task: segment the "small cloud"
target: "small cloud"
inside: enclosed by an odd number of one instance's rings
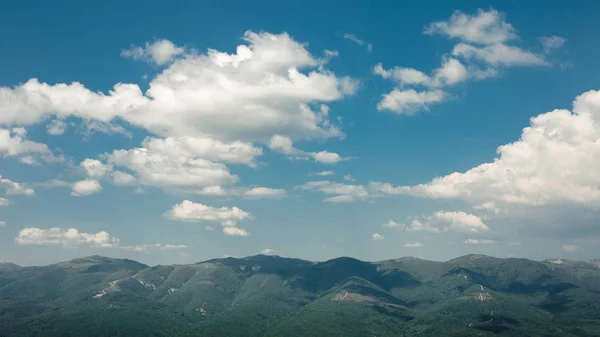
[[[402,245],[403,247],[410,248],[416,248],[424,246],[422,245],[424,244],[418,241],[414,241],[416,242],[409,242]]]
[[[544,53],[548,54],[555,50],[560,48],[566,43],[567,39],[564,38],[559,36],[546,36],[538,38],[544,48]]]
[[[376,241],[380,241],[384,239],[384,236],[383,236],[378,233],[373,233],[371,237],[372,237],[372,240]]]
[[[466,244],[478,245],[481,244],[492,244],[496,242],[494,240],[484,239],[468,239],[463,242]]]
[[[318,172],[313,172],[309,173],[309,176],[330,176],[335,174],[335,172],[333,171],[322,171]]]
[[[369,53],[373,52],[372,51],[372,44],[365,41],[359,38],[355,35],[349,33],[345,33],[343,37],[346,39],[354,42],[360,46],[361,46],[365,45]]]
[[[260,254],[267,255],[274,255],[279,253],[279,251],[274,249],[265,248],[260,251]]]
[[[150,43],[146,43],[145,47],[133,46],[129,49],[124,50],[121,52],[121,56],[131,58],[135,60],[140,60],[158,65],[164,65],[173,61],[175,57],[184,53],[186,48],[177,46],[172,42],[165,39],[161,39]]]
[[[351,175],[345,175],[343,178],[344,180],[349,181],[353,181],[353,182],[357,180]]]

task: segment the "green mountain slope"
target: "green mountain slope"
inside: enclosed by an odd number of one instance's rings
[[[502,259],[479,255],[468,255],[445,262],[435,262],[412,258],[404,258],[371,263],[345,257],[319,263],[273,256],[258,255],[241,259],[216,259],[194,264],[150,267],[134,261],[93,256],[41,267],[22,267],[12,264],[0,264],[0,336],[364,336],[493,336],[600,336],[600,264],[598,260],[582,261],[550,260],[539,262],[523,259]]]

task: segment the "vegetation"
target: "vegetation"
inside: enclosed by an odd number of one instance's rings
[[[12,264],[0,264],[0,336],[327,336],[493,336],[600,336],[600,264],[596,260],[581,262],[562,260],[537,262],[524,259],[501,259],[480,255],[469,255],[446,262],[435,262],[409,258],[370,263],[348,258],[340,258],[320,263],[260,255],[241,259],[217,259],[190,265],[160,266],[150,267],[134,261],[93,256],[42,267],[22,267]]]

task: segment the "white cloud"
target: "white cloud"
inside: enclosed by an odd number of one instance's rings
[[[371,237],[372,237],[372,240],[376,241],[380,241],[384,239],[384,236],[381,235],[377,233],[373,233]]]
[[[235,183],[240,179],[236,176],[231,174],[228,168],[223,163],[216,163],[202,158],[181,156],[176,158],[167,153],[156,153],[144,147],[127,150],[117,150],[107,156],[110,163],[118,167],[126,168],[134,172],[139,183],[145,185],[167,188],[174,187],[210,186]]]
[[[354,42],[360,46],[366,45],[368,51],[371,52],[372,52],[372,44],[368,43],[365,41],[352,34],[348,33],[345,33],[343,37],[346,39],[350,40]]]
[[[431,215],[414,218],[409,224],[400,226],[405,230],[410,232],[425,231],[435,233],[439,233],[451,231],[457,232],[476,233],[484,232],[489,230],[488,226],[478,216],[460,211],[456,212],[437,211],[431,214]]]
[[[146,244],[131,246],[120,246],[119,248],[124,250],[138,252],[147,252],[153,250],[166,250],[170,251],[179,250],[191,249],[191,247],[181,244],[177,245],[173,244],[167,244],[165,245],[156,243],[158,244]]]
[[[414,86],[419,85],[437,88],[456,84],[464,81],[469,78],[470,74],[466,67],[459,61],[450,57],[445,57],[442,62],[441,66],[433,71],[433,75],[431,77],[420,71],[412,68],[394,67],[389,70],[384,69],[380,62],[373,68],[373,72],[385,79],[392,79],[398,83],[401,87],[406,86]]]
[[[0,206],[6,206],[10,205],[11,202],[8,199],[0,197]]]
[[[345,175],[343,178],[344,180],[349,181],[356,181],[356,179],[351,175]]]
[[[241,221],[254,218],[248,213],[236,207],[225,207],[217,208],[197,203],[192,202],[188,200],[184,200],[181,204],[174,205],[165,215],[174,220],[185,221],[197,221],[220,222],[223,227],[223,233],[227,235],[236,236],[249,236],[249,233],[243,229],[237,227],[239,221]]]
[[[439,34],[473,43],[482,44],[497,44],[506,42],[517,37],[515,30],[512,25],[506,22],[503,15],[494,9],[485,10],[479,9],[475,15],[466,14],[460,11],[455,11],[449,20],[433,22],[424,29],[425,34]]]
[[[390,219],[385,223],[381,226],[383,227],[392,228],[402,228],[403,225],[402,225],[398,223],[393,220]]]
[[[313,172],[308,175],[310,176],[331,176],[335,174],[335,172],[333,171],[322,171],[318,172]]]
[[[92,179],[86,179],[79,181],[75,182],[72,186],[72,190],[71,195],[76,196],[86,196],[91,195],[98,192],[102,190],[100,183],[96,180]]]
[[[131,185],[135,185],[136,181],[136,178],[132,175],[124,172],[118,171],[113,171],[111,175],[113,184],[118,185],[127,186]]]
[[[46,144],[39,143],[26,139],[27,133],[24,128],[15,128],[11,129],[0,129],[0,155],[11,157],[20,157],[20,162],[31,165],[37,165],[38,163],[35,158],[37,158],[49,162],[59,161],[61,159],[54,156]]]
[[[423,246],[423,243],[419,242],[420,241],[416,241],[414,242],[409,242],[401,245],[404,247],[409,248],[418,248]]]
[[[142,60],[148,62],[154,63],[157,65],[164,65],[173,61],[175,57],[185,53],[185,48],[176,46],[173,42],[165,39],[157,40],[151,43],[146,43],[145,47],[135,46],[121,52],[121,56],[125,57],[129,57],[135,60]]]
[[[517,47],[500,44],[478,47],[469,44],[459,43],[453,48],[452,53],[455,56],[459,56],[467,60],[473,60],[480,61],[492,66],[503,66],[507,67],[524,66],[548,66],[549,64],[542,56],[523,50]]]
[[[79,246],[83,245],[97,247],[104,247],[106,248],[119,246],[120,242],[118,238],[112,237],[107,231],[102,231],[94,234],[81,232],[74,228],[70,228],[66,231],[63,231],[59,228],[42,229],[38,228],[24,228],[19,233],[15,241],[17,244],[24,245],[51,245],[74,246]]]
[[[267,255],[275,255],[279,253],[279,251],[274,249],[265,248],[260,251],[260,254]]]
[[[100,179],[104,177],[108,173],[112,170],[112,165],[106,165],[99,160],[87,158],[80,163],[80,167],[85,170],[87,176],[92,179]]]
[[[242,195],[246,198],[251,199],[278,199],[282,198],[286,195],[286,191],[282,189],[276,189],[264,187],[257,187],[244,191]]]
[[[559,36],[543,36],[545,37],[540,37],[539,39],[543,47],[545,53],[548,54],[557,49],[561,48],[567,41],[568,40],[564,38]]]
[[[148,138],[143,141],[143,147],[156,154],[167,155],[172,157],[201,158],[213,161],[220,161],[232,164],[243,164],[252,167],[256,166],[255,159],[263,154],[262,148],[254,147],[251,143],[238,141],[227,143],[209,138],[183,136],[185,137],[168,137],[163,139],[155,138]]]
[[[54,118],[47,126],[47,130],[48,134],[56,136],[58,135],[62,135],[66,131],[67,125],[63,120],[55,119]]]
[[[466,244],[478,245],[481,244],[492,244],[496,242],[494,240],[484,239],[468,239],[463,242]]]
[[[397,82],[401,85],[428,85],[431,81],[430,77],[424,73],[418,70],[411,68],[395,67],[389,70],[384,69],[381,63],[378,63],[373,69],[374,74],[380,75],[383,79],[392,79]]]
[[[294,147],[292,139],[288,137],[280,135],[274,135],[271,139],[268,146],[272,150],[283,154],[291,158],[296,159],[304,159],[308,157],[312,158],[317,162],[327,164],[335,164],[339,162],[344,160],[348,160],[350,158],[342,158],[339,154],[326,151],[312,152],[306,152],[301,150]]]
[[[31,188],[27,187],[24,186],[20,183],[15,182],[9,179],[3,178],[2,179],[0,175],[0,185],[7,189],[7,192],[5,192],[9,195],[18,195],[33,196],[35,195],[35,191]]]
[[[534,206],[575,204],[579,205],[600,206],[600,176],[595,173],[600,163],[600,91],[589,91],[576,98],[573,104],[573,112],[566,110],[555,110],[533,117],[530,122],[530,126],[523,129],[520,139],[497,148],[498,157],[491,162],[482,164],[462,173],[458,172],[436,178],[425,184],[395,187],[388,184],[372,183],[370,187],[380,192],[388,194],[409,194],[431,198],[464,199],[478,205],[493,202],[495,207],[504,209],[512,205],[523,205]]]
[[[0,221],[0,227],[2,227],[6,225],[6,222],[4,221]]]
[[[418,92],[413,89],[406,90],[402,90],[395,88],[389,94],[384,94],[382,100],[378,103],[377,108],[379,110],[389,110],[399,114],[412,115],[421,110],[428,110],[431,105],[440,103],[448,96],[445,92],[440,90],[426,91],[422,91]]]
[[[246,237],[250,235],[246,230],[236,227],[224,227],[223,226],[222,231],[225,235],[234,236],[241,236]]]
[[[578,251],[581,248],[575,245],[568,245],[566,244],[561,246],[562,250],[566,252],[571,253]]]
[[[238,46],[234,55],[210,49],[205,54],[190,53],[175,61],[149,82],[149,88],[144,94],[137,84],[119,83],[108,93],[94,92],[77,82],[52,85],[33,79],[14,87],[0,87],[0,124],[33,124],[53,116],[60,118],[73,117],[104,123],[120,120],[162,136],[181,136],[204,137],[222,140],[238,140],[267,142],[276,133],[296,139],[343,137],[343,131],[320,110],[314,111],[309,106],[340,100],[358,89],[357,81],[347,77],[338,77],[332,72],[322,67],[322,62],[310,54],[305,45],[296,41],[286,33],[277,34],[247,32],[244,36],[245,44]]]
[[[352,185],[327,181],[313,181],[294,187],[300,190],[315,191],[335,196],[322,200],[326,202],[351,202],[359,199],[361,200],[370,197],[369,193],[365,187],[360,185]]]
[[[205,225],[205,229],[209,231],[214,231],[216,230],[212,227],[207,225],[206,227]]]

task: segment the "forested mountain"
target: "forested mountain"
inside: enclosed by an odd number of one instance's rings
[[[445,262],[433,262],[410,257],[370,263],[344,257],[318,263],[274,256],[259,255],[238,259],[232,258],[216,259],[189,265],[148,266],[134,261],[93,256],[41,267],[22,267],[12,264],[0,264],[0,336],[189,336],[429,336],[600,336],[600,260],[578,262],[565,260],[534,261],[512,258],[503,259],[480,255],[468,255]]]

